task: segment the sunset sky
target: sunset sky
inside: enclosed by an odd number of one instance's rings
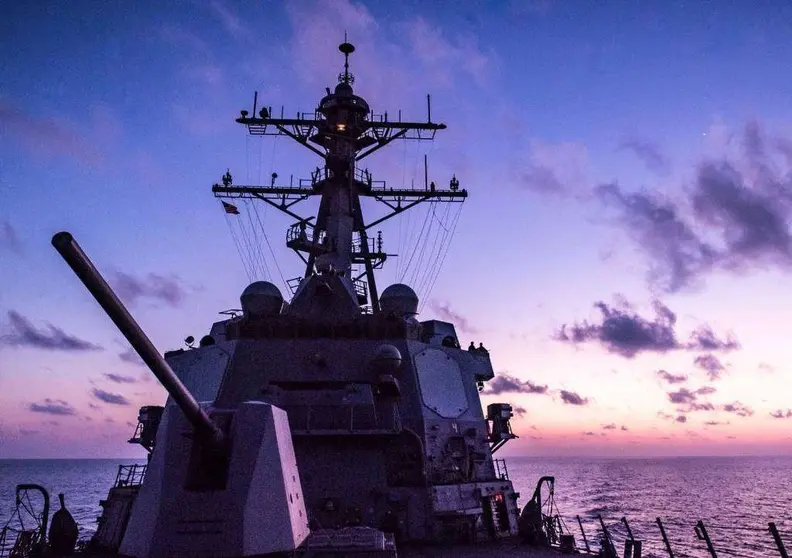
[[[268,184],[274,171],[280,184],[310,176],[320,159],[287,138],[250,138],[234,119],[259,91],[259,102],[287,115],[312,111],[327,86],[333,87],[344,62],[336,47],[346,35],[357,48],[350,60],[355,86],[376,112],[421,121],[426,119],[426,94],[432,94],[432,119],[449,125],[433,142],[397,142],[364,162],[374,175],[395,187],[423,187],[423,157],[428,154],[430,180],[445,188],[454,173],[470,194],[455,224],[458,206],[422,207],[382,228],[385,250],[397,254],[379,275],[379,289],[400,279],[412,284],[423,300],[421,318],[453,320],[464,344],[484,342],[497,373],[482,400],[511,402],[518,412],[512,426],[520,438],[505,447],[506,455],[713,455],[780,454],[792,452],[792,345],[787,337],[792,319],[792,71],[792,4],[784,0],[703,2],[495,1],[392,2],[211,0],[204,2],[7,2],[0,4],[0,387],[0,457],[115,457],[144,455],[128,443],[141,404],[162,404],[164,393],[50,245],[50,237],[60,229],[72,232],[162,351],[181,347],[186,335],[203,336],[222,310],[239,307],[239,294],[253,278],[269,278],[286,291],[282,281],[303,273],[299,259],[283,247],[288,218],[240,202],[241,216],[227,216],[209,189],[229,168],[236,184]],[[233,241],[243,236],[262,243],[251,255]],[[384,212],[373,202],[364,207],[370,220]],[[412,253],[417,239],[430,248]],[[266,238],[251,218],[263,220]]]

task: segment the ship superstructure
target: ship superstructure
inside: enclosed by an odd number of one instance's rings
[[[253,135],[286,135],[315,153],[325,163],[297,186],[235,186],[228,175],[211,190],[230,204],[234,198],[249,197],[265,202],[296,219],[287,234],[287,245],[302,257],[306,270],[288,304],[273,283],[253,282],[242,295],[243,316],[217,325],[212,339],[233,348],[216,395],[216,406],[230,409],[249,399],[261,399],[287,411],[304,495],[312,529],[366,526],[396,534],[398,541],[476,540],[516,534],[517,525],[516,493],[493,459],[491,450],[514,436],[509,428],[510,406],[492,405],[489,418],[482,413],[478,387],[494,376],[487,350],[463,350],[453,324],[435,320],[420,322],[416,317],[419,301],[411,286],[394,283],[379,293],[374,273],[388,258],[380,237],[374,239],[369,231],[382,222],[425,201],[462,202],[468,194],[453,175],[446,190],[427,183],[424,189],[393,189],[358,167],[360,161],[396,140],[430,140],[446,125],[432,122],[430,106],[427,122],[390,121],[373,113],[367,101],[354,93],[348,58],[355,48],[345,41],[339,48],[346,60],[334,91],[327,89],[315,112],[293,118],[273,117],[271,107],[258,108],[255,97],[252,114],[244,110],[237,120]],[[389,213],[370,223],[365,223],[361,201],[364,197],[389,205]],[[296,214],[295,204],[312,196],[320,196],[318,215],[306,218]],[[180,358],[196,359],[197,355],[173,355],[176,367]]]

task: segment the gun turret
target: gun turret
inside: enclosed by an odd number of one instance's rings
[[[66,232],[59,232],[52,237],[52,244],[115,324],[144,362],[164,387],[192,425],[201,439],[213,443],[222,443],[225,437],[223,433],[200,406],[196,400],[183,384],[152,343],[70,233]]]

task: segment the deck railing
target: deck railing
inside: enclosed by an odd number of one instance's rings
[[[792,526],[787,522],[782,530],[776,522],[769,522],[766,528],[732,525],[706,524],[701,520],[695,522],[676,519],[663,521],[660,517],[653,522],[634,522],[635,535],[626,517],[613,521],[608,521],[598,514],[587,517],[575,516],[578,529],[571,528],[566,534],[574,535],[581,543],[576,545],[580,551],[608,558],[685,558],[772,557],[789,558],[787,547],[792,546]]]
[[[147,464],[133,464],[131,465],[119,465],[118,471],[114,485],[115,488],[140,486],[142,484],[147,468]]]

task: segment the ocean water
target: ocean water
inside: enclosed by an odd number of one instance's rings
[[[626,517],[635,538],[643,541],[644,556],[667,556],[655,519],[661,518],[675,556],[709,557],[704,541],[697,540],[694,529],[697,520],[703,521],[718,556],[739,556],[752,558],[780,556],[768,529],[768,523],[773,520],[781,533],[788,552],[792,555],[792,457],[733,457],[634,459],[568,459],[510,458],[507,462],[510,478],[521,493],[520,503],[528,501],[533,494],[538,478],[543,475],[555,475],[555,501],[562,517],[578,543],[583,543],[575,516],[580,516],[589,541],[602,537],[597,515],[601,515],[619,551],[623,552],[626,530],[620,518]]]
[[[661,517],[676,557],[708,557],[705,542],[695,539],[694,524],[702,519],[719,556],[762,558],[780,556],[766,527],[773,520],[780,530],[788,551],[792,553],[792,457],[739,458],[610,459],[581,459],[507,458],[508,473],[517,490],[521,492],[520,505],[530,500],[539,477],[550,474],[556,477],[555,502],[566,526],[582,546],[582,539],[576,516],[580,516],[590,544],[595,548],[601,535],[597,514],[601,515],[613,538],[618,550],[622,551],[626,534],[621,518],[626,516],[635,538],[644,541],[644,556],[667,556],[654,518]],[[51,513],[58,509],[57,493],[66,493],[66,505],[80,525],[82,537],[89,537],[96,527],[96,519],[100,513],[99,500],[105,497],[115,478],[118,464],[136,462],[113,460],[0,460],[0,520],[4,522],[14,508],[14,486],[19,483],[38,483],[48,489],[52,497]]]

